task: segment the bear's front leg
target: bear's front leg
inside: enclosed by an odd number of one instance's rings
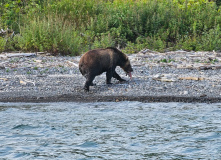
[[[113,77],[120,81],[120,82],[127,81],[123,79],[116,73],[116,72],[115,70],[113,76]]]
[[[111,81],[112,76],[113,78],[113,74],[112,69],[111,69],[107,71],[106,74],[106,84],[112,84]]]

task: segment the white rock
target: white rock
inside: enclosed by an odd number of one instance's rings
[[[183,94],[185,95],[189,94],[188,91],[184,91]]]

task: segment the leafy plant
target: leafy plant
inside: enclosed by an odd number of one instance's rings
[[[5,49],[6,44],[6,40],[4,38],[0,37],[0,52],[4,51]]]
[[[45,51],[50,52],[56,55],[60,54],[65,55],[78,55],[90,49],[97,48],[104,48],[108,46],[120,47],[129,53],[133,53],[144,48],[148,48],[154,50],[163,51],[167,48],[173,49],[198,50],[221,50],[221,33],[220,29],[221,19],[221,13],[219,5],[219,1],[197,0],[138,0],[134,1],[130,0],[96,0],[92,1],[88,0],[37,0],[25,1],[17,0],[13,1],[7,0],[2,0],[0,10],[0,28],[11,28],[18,34],[11,40],[7,42],[0,36],[0,51],[9,50],[40,51]]]

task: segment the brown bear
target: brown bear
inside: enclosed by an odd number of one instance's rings
[[[86,79],[86,81],[84,87],[85,91],[89,91],[89,86],[93,86],[93,81],[96,76],[101,74],[106,71],[106,82],[107,84],[111,84],[111,78],[113,77],[120,81],[126,81],[123,79],[116,73],[115,69],[118,65],[119,66],[123,69],[130,78],[132,78],[131,72],[133,71],[129,60],[127,56],[123,53],[117,49],[112,47],[109,47],[105,49],[99,49],[91,50],[85,53],[81,58],[79,64],[79,69],[81,73]]]

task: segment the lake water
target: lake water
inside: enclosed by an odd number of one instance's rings
[[[160,159],[221,159],[221,104],[211,104],[169,103],[152,103],[130,102],[110,102],[106,103],[55,103],[41,104],[19,103],[0,103],[0,159],[20,159],[24,160],[29,159],[56,159],[91,160],[96,159],[121,160]]]

